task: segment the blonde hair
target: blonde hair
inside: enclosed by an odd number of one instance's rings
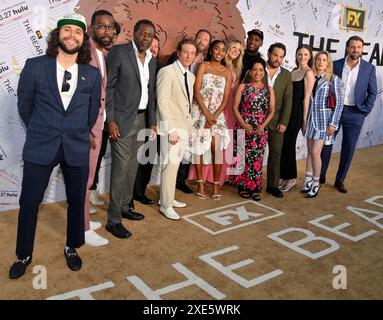
[[[232,60],[232,65],[236,68],[238,77],[241,75],[243,67],[243,61],[244,49],[242,43],[238,40],[231,40],[227,45],[226,53],[224,59],[226,67],[227,65],[228,57],[231,50],[236,44],[240,44],[241,48],[239,56],[234,60]]]
[[[318,57],[323,54],[326,55],[328,62],[327,69],[326,67],[325,74],[325,80],[328,81],[330,81],[329,80],[333,74],[333,62],[331,56],[329,52],[324,50],[317,53],[314,58],[314,61],[312,69],[317,76],[318,72],[316,68],[316,62]]]

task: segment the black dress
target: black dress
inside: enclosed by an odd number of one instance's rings
[[[291,114],[288,126],[285,132],[284,136],[284,140],[282,150],[280,168],[280,178],[284,180],[294,179],[297,178],[296,151],[296,142],[298,133],[302,126],[303,122],[303,111],[304,89],[304,76],[302,80],[298,81],[293,81],[293,97]]]

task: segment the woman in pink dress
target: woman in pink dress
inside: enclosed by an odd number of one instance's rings
[[[243,61],[244,50],[242,44],[239,40],[231,40],[227,46],[227,50],[224,61],[225,65],[228,67],[232,74],[231,90],[230,91],[229,101],[224,111],[225,116],[230,135],[231,142],[228,148],[224,153],[224,158],[223,165],[221,170],[220,183],[221,187],[229,178],[231,174],[230,166],[234,163],[233,150],[233,134],[235,125],[237,120],[236,119],[233,111],[234,97],[235,92],[238,87],[243,67]]]

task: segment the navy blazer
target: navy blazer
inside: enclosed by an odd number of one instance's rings
[[[89,134],[96,121],[100,107],[101,81],[99,70],[89,65],[78,64],[78,81],[76,90],[67,109],[64,109],[57,84],[57,70],[56,59],[45,55],[33,58],[27,60],[21,73],[18,85],[18,111],[26,127],[26,139],[23,151],[23,160],[37,164],[46,165],[51,164],[62,143],[65,159],[68,165],[75,166],[89,165],[89,155],[90,145]]]
[[[360,112],[366,115],[370,113],[374,105],[377,95],[377,83],[375,66],[361,59],[354,93],[356,105]],[[338,75],[341,79],[345,60],[346,58],[334,61],[334,66],[333,68],[334,74]]]

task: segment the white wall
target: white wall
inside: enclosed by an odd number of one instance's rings
[[[22,165],[21,154],[25,136],[24,129],[17,112],[16,101],[16,93],[18,78],[27,57],[44,54],[46,45],[44,39],[51,29],[55,28],[57,19],[66,13],[70,12],[77,6],[77,0],[62,1],[58,0],[31,0],[19,1],[3,0],[0,4],[0,193],[0,212],[17,207],[22,177]],[[263,29],[265,35],[264,44],[261,50],[266,55],[268,46],[275,42],[282,42],[287,46],[286,67],[292,69],[294,65],[294,56],[299,38],[294,32],[313,36],[313,46],[319,48],[322,40],[325,50],[329,39],[333,39],[331,49],[335,51],[332,55],[335,60],[344,56],[345,41],[353,34],[359,35],[371,45],[365,47],[366,56],[364,57],[368,62],[373,54],[373,49],[382,37],[383,9],[383,2],[374,0],[356,1],[350,0],[345,2],[328,0],[283,0],[279,1],[263,0],[239,0],[237,6],[243,17],[245,31],[255,28]],[[383,143],[383,131],[380,126],[383,122],[382,67],[378,65],[377,70],[379,95],[372,113],[367,117],[358,142],[358,147],[365,147]],[[341,4],[353,5],[359,7],[361,2],[367,11],[366,31],[362,32],[351,32],[339,29],[339,23]],[[45,202],[65,200],[64,186],[61,174],[55,171],[52,175],[50,184],[46,193]],[[100,172],[100,181],[101,191],[107,191],[109,187],[110,156],[109,147]],[[299,134],[297,145],[297,154],[299,159],[306,157],[305,139]],[[378,59],[372,60],[373,65],[383,64],[383,45],[379,46]],[[153,168],[152,182],[158,182],[158,165]],[[340,135],[335,144],[334,152],[339,151]],[[38,38],[36,31],[40,31],[42,38]],[[309,43],[308,36],[302,43]]]

